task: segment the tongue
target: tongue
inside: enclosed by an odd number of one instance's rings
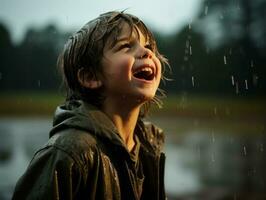
[[[153,74],[148,71],[143,71],[139,72],[135,74],[134,75],[135,78],[148,80],[152,80],[153,78]]]

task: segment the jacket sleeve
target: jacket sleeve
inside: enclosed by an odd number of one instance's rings
[[[78,199],[79,193],[84,186],[84,172],[82,172],[83,169],[79,165],[72,157],[64,151],[52,146],[43,149],[36,154],[31,162],[24,175],[18,180],[13,196],[12,200],[25,200],[23,199],[32,200],[42,200],[46,199],[55,200],[67,200]]]

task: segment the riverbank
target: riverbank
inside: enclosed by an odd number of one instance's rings
[[[213,96],[179,95],[169,95],[167,98],[163,99],[163,106],[160,110],[155,106],[152,107],[152,114],[158,116],[170,116],[191,117],[212,118],[216,117],[233,119],[236,118],[266,118],[266,97],[260,98],[256,97],[250,98]],[[35,92],[22,92],[18,93],[4,93],[0,94],[0,116],[17,116],[38,115],[47,116],[52,115],[57,105],[64,101],[64,97],[58,93],[46,92],[39,93]]]

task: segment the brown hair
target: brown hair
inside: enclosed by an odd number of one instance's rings
[[[112,11],[100,15],[100,16],[84,25],[80,30],[70,37],[65,45],[63,50],[58,59],[58,66],[63,76],[63,81],[67,91],[66,101],[73,99],[81,99],[95,106],[100,107],[104,99],[102,90],[104,86],[97,89],[89,89],[82,86],[78,80],[78,71],[82,70],[83,74],[82,75],[87,77],[96,79],[103,74],[102,73],[101,60],[103,56],[103,50],[107,42],[108,41],[112,41],[111,45],[115,45],[120,32],[125,22],[129,25],[132,33],[134,29],[138,28],[149,42],[153,51],[160,61],[162,65],[162,78],[164,78],[163,74],[165,70],[165,66],[168,65],[167,59],[158,52],[157,46],[154,38],[152,34],[143,22],[138,18],[132,15],[122,12]],[[150,106],[150,102],[145,104],[142,110],[142,114],[146,114]],[[153,100],[158,103],[159,101],[157,95]],[[162,92],[159,88],[158,92]]]

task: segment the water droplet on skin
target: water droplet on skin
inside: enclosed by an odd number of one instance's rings
[[[189,49],[190,51],[190,55],[192,55],[192,49],[191,45]]]
[[[192,83],[193,88],[195,86],[194,77],[194,76],[191,77]]]
[[[248,90],[248,82],[249,81],[245,80],[245,89]]]
[[[208,6],[205,6],[205,12],[204,12],[206,16],[208,13]]]
[[[235,85],[234,76],[231,76],[231,80],[233,87]]]
[[[227,64],[227,60],[225,55],[224,57],[224,62],[225,66]]]

